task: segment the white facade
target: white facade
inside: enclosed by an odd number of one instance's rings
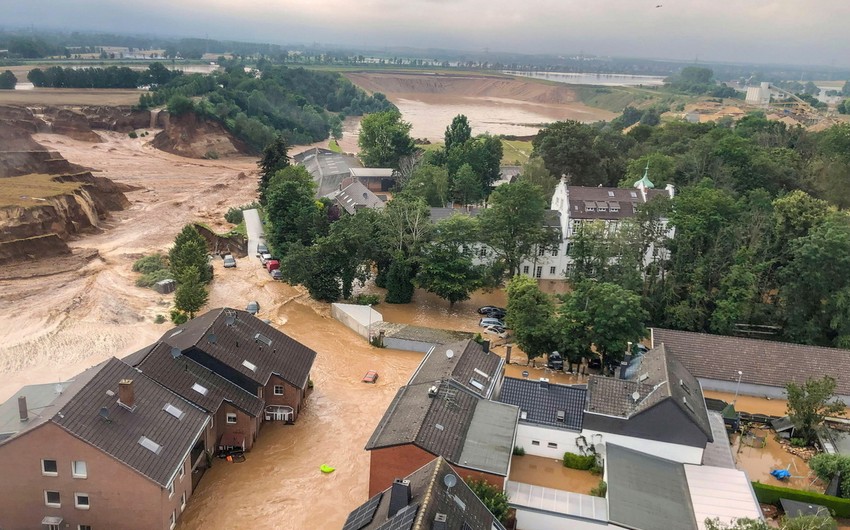
[[[565,452],[581,454],[580,447],[594,445],[598,453],[604,454],[606,443],[611,443],[655,456],[682,463],[701,465],[704,448],[676,444],[583,429],[580,433],[561,429],[555,429],[537,425],[532,425],[520,422],[517,430],[516,445],[523,448],[526,454],[557,459],[562,459]]]

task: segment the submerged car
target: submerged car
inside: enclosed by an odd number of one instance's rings
[[[486,317],[488,318],[482,318],[479,322],[479,326],[483,327],[498,326],[502,328],[506,328],[505,322],[496,318],[492,318]]]
[[[375,384],[378,377],[378,375],[377,371],[373,370],[369,370],[364,376],[361,382]]]
[[[235,258],[230,254],[228,254],[224,256],[223,260],[223,264],[225,268],[235,268],[237,265]]]
[[[496,335],[501,338],[505,338],[507,335],[507,331],[504,327],[496,325],[492,325],[494,326],[489,326],[485,328],[484,332]]]

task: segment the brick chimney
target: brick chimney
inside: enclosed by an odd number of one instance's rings
[[[119,404],[132,411],[135,407],[134,383],[132,379],[123,379],[119,381]]]
[[[28,410],[26,398],[25,396],[19,396],[18,401],[20,420],[22,422],[28,421]]]
[[[388,510],[388,518],[393,517],[400,510],[408,506],[411,501],[411,494],[410,483],[408,480],[400,479],[395,479],[391,487],[390,494],[390,502]]]

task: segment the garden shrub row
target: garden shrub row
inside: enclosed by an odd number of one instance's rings
[[[835,517],[842,518],[850,517],[850,500],[814,492],[810,492],[777,486],[765,484],[758,482],[753,482],[752,485],[757,498],[760,503],[779,505],[781,498],[807,503],[821,505],[826,507],[833,513]]]

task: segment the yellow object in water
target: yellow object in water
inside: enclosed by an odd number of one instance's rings
[[[324,464],[320,466],[320,468],[321,472],[326,473],[330,473],[336,470],[334,469],[336,468],[326,465],[328,464]]]

